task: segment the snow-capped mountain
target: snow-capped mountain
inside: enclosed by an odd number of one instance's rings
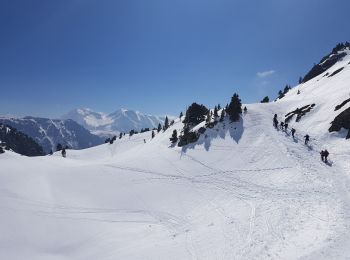
[[[303,83],[292,88],[282,98],[270,103],[243,104],[248,107],[237,122],[232,122],[227,115],[209,127],[213,120],[195,125],[190,131],[197,131],[202,133],[196,141],[182,147],[171,145],[169,138],[175,133],[185,133],[183,120],[178,119],[165,131],[156,132],[154,138],[148,133],[126,135],[116,139],[113,144],[108,143],[82,150],[68,150],[66,159],[56,152],[53,156],[29,158],[10,152],[0,155],[1,164],[0,177],[0,241],[3,247],[0,251],[0,259],[227,259],[348,259],[350,252],[350,152],[350,141],[345,139],[349,131],[350,116],[346,111],[350,110],[349,84],[350,80],[350,48],[344,47],[335,51],[343,56],[322,72],[313,74]],[[273,127],[272,120],[275,113],[278,119],[289,124],[287,129]],[[319,151],[327,148],[330,154],[328,163],[321,162]],[[303,137],[310,134],[310,142],[305,145]],[[291,128],[297,129],[295,135],[291,135]],[[222,109],[217,113],[221,117]]]
[[[108,114],[97,112],[87,108],[79,108],[81,109],[76,109],[62,116],[63,119],[71,119],[75,121],[80,124],[93,133],[99,135],[104,136],[108,136],[120,133],[121,132],[128,132],[131,130],[135,130],[139,131],[143,128],[149,128],[151,129],[157,127],[159,123],[163,124],[166,116],[157,116],[144,114],[138,111],[131,110],[125,109],[119,109],[112,113]]]
[[[73,120],[63,120],[32,117],[16,118],[10,118],[0,117],[0,123],[11,126],[19,131],[24,133],[34,139],[43,149],[47,154],[50,150],[55,151],[57,144],[67,145],[71,148],[76,149],[81,149],[91,147],[102,143],[104,141],[99,137],[94,135]]]

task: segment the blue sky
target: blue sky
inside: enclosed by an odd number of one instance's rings
[[[111,112],[121,107],[134,109],[153,114],[177,114],[193,101],[199,102],[211,107],[218,103],[227,103],[234,92],[238,92],[243,102],[249,103],[259,101],[266,95],[273,97],[287,83],[292,85],[339,42],[350,41],[349,19],[350,1],[346,0],[181,0],[174,1],[160,0],[62,0],[58,1],[16,0],[1,0],[0,5],[0,81],[1,99],[0,114],[5,115],[58,117],[62,114],[76,107],[89,107],[98,111]]]

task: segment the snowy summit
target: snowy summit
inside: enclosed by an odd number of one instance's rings
[[[95,112],[88,108],[81,108],[73,110],[62,116],[63,119],[71,119],[75,121],[80,124],[93,133],[97,135],[104,136],[110,136],[116,134],[127,132],[131,130],[135,130],[139,131],[142,129],[147,128],[151,129],[156,128],[159,124],[163,124],[166,116],[157,116],[144,114],[138,111],[131,110],[125,109],[119,109],[112,113],[107,114],[100,112]]]

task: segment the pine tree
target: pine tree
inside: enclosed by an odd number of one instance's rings
[[[269,98],[270,97],[266,96],[262,99],[261,103],[268,103],[269,102]]]
[[[218,115],[218,109],[216,105],[214,108],[214,115],[215,121],[217,119]]]
[[[166,131],[169,127],[169,121],[167,116],[166,116],[164,124],[164,131]]]
[[[172,143],[176,143],[178,139],[177,135],[177,131],[178,130],[174,129],[172,134],[172,138],[171,136],[170,140]]]
[[[230,120],[234,122],[239,120],[240,118],[240,114],[242,114],[242,107],[241,101],[239,98],[238,94],[234,93],[234,94],[231,99],[231,101],[226,111],[230,118]]]
[[[155,134],[153,130],[152,131],[152,140],[155,136]]]
[[[204,105],[200,105],[196,103],[194,103],[190,106],[189,106],[186,112],[185,118],[183,122],[186,124],[184,125],[196,125],[205,120],[206,116],[207,115],[209,111]]]
[[[183,112],[181,110],[179,117],[181,119],[183,115]]]
[[[225,116],[225,111],[223,108],[220,116],[220,122],[222,122],[224,120]]]
[[[285,94],[292,88],[287,84],[284,89],[283,94]]]
[[[304,83],[303,82],[303,79],[300,75],[298,82],[300,84]]]
[[[211,112],[208,111],[207,117],[206,118],[206,122],[207,124],[210,123],[211,119]]]
[[[121,132],[119,135],[119,139],[121,139],[123,135]]]
[[[244,109],[244,113],[247,113],[247,107],[245,105]]]
[[[161,131],[162,127],[160,123],[158,125],[157,132],[159,133]]]
[[[280,89],[278,93],[278,98],[280,99],[284,97],[284,95],[282,91]]]
[[[217,109],[220,110],[221,108],[220,104],[218,104]]]

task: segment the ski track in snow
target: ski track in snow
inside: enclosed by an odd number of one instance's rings
[[[0,177],[2,185],[0,189],[0,227],[3,231],[0,237],[0,258],[6,259],[41,259],[145,259],[194,259],[345,259],[350,253],[350,238],[347,231],[350,227],[350,217],[349,179],[343,174],[347,169],[335,162],[331,167],[320,162],[318,150],[321,145],[315,140],[312,151],[300,139],[295,141],[290,135],[272,128],[271,123],[274,107],[263,110],[252,106],[243,117],[244,131],[238,143],[229,136],[234,130],[235,124],[225,124],[225,129],[218,127],[207,131],[213,136],[207,152],[204,144],[185,150],[168,147],[172,128],[180,128],[182,124],[178,122],[170,129],[150,140],[150,133],[143,133],[130,138],[119,139],[112,145],[107,144],[81,151],[68,151],[68,158],[63,159],[56,155],[42,159],[11,157],[6,158]],[[10,233],[14,226],[18,227],[16,233]],[[54,234],[49,238],[45,238],[47,233]],[[15,164],[21,158],[21,165]]]

